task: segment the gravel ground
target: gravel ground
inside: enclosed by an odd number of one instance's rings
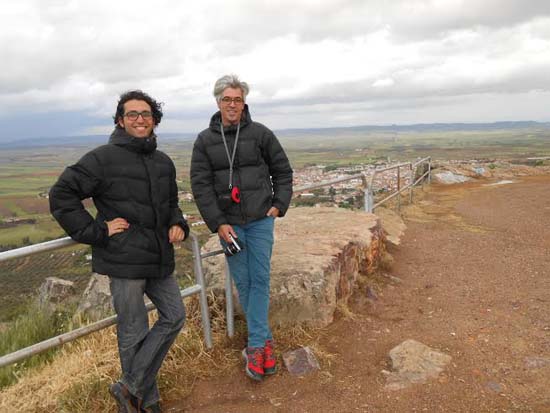
[[[198,381],[189,398],[164,403],[167,412],[522,412],[550,412],[550,204],[550,176],[519,178],[512,184],[487,186],[488,181],[448,186],[432,186],[416,199],[415,205],[404,210],[407,229],[400,245],[388,248],[396,261],[388,274],[402,281],[380,276],[373,278],[370,287],[377,297],[366,298],[366,294],[356,294],[350,306],[354,316],[342,317],[320,333],[319,345],[325,352],[321,371],[302,378],[293,377],[285,370],[259,384],[250,383],[236,364],[233,374],[206,381]],[[436,379],[398,391],[384,390],[385,377],[381,370],[388,369],[388,351],[409,337],[452,356],[451,365]]]

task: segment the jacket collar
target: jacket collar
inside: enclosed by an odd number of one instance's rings
[[[133,152],[147,154],[152,152],[156,150],[157,144],[157,138],[155,134],[151,133],[150,137],[146,138],[136,138],[130,135],[121,127],[118,124],[110,136],[109,140],[109,144],[111,144],[123,147]]]

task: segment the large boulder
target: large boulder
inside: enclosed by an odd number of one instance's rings
[[[274,325],[286,325],[305,324],[322,327],[332,322],[337,305],[346,302],[351,295],[360,274],[366,274],[375,268],[384,249],[384,233],[377,217],[368,213],[335,208],[291,208],[284,218],[275,220],[275,242],[272,260],[270,322]],[[224,256],[220,255],[204,260],[205,274],[210,290],[223,297],[224,285]],[[220,248],[218,238],[214,236],[204,245],[203,252],[213,251]]]
[[[74,284],[73,282],[55,277],[48,277],[39,288],[39,304],[42,306],[48,306],[57,304],[71,297],[75,293]]]
[[[95,321],[113,313],[113,308],[110,290],[109,276],[93,273],[81,298],[77,311],[77,315],[83,315],[88,319]]]

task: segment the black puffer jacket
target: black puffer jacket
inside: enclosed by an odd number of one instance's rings
[[[241,190],[241,203],[229,202],[229,162],[222,139],[220,127],[221,115],[218,111],[211,119],[209,128],[200,133],[194,144],[191,167],[191,182],[193,194],[201,214],[211,231],[216,232],[220,224],[232,224],[241,225],[266,216],[267,211],[273,206],[279,209],[281,217],[285,214],[288,208],[292,194],[292,170],[287,157],[279,142],[271,130],[259,123],[253,122],[245,104],[240,127],[240,131],[234,163],[233,184]],[[235,124],[224,128],[224,132],[230,153],[233,153],[237,128]]]
[[[51,188],[49,196],[51,212],[65,231],[76,241],[92,245],[92,267],[95,272],[123,278],[155,278],[169,276],[174,271],[174,250],[168,239],[169,227],[178,224],[183,228],[187,237],[189,229],[178,206],[178,199],[174,165],[170,158],[162,152],[156,150],[156,138],[133,138],[118,126],[110,137],[109,144],[101,146],[83,156],[76,164],[66,168],[55,185]],[[128,230],[110,237],[105,222],[118,217],[126,219],[130,225]],[[98,212],[95,219],[84,209],[81,200],[91,196]]]

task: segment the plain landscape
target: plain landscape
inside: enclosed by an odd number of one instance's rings
[[[519,221],[510,229],[504,225],[510,215],[549,218],[542,199],[550,199],[547,191],[531,202],[529,197],[549,183],[531,178],[517,182],[518,193],[505,195],[510,189],[496,189],[488,196],[481,186],[472,184],[470,189],[428,189],[419,202],[419,210],[409,209],[402,214],[409,227],[402,245],[389,250],[396,260],[391,273],[405,282],[400,286],[380,284],[376,286],[379,297],[374,305],[358,298],[349,311],[357,316],[343,317],[325,332],[301,332],[287,342],[288,347],[314,336],[321,353],[326,353],[321,374],[300,383],[306,393],[299,403],[285,404],[294,397],[286,389],[298,385],[289,375],[280,374],[261,391],[255,400],[248,399],[252,386],[243,382],[238,389],[232,388],[234,377],[240,375],[233,353],[224,366],[225,377],[185,384],[192,390],[170,393],[169,411],[251,411],[250,403],[263,406],[265,411],[310,411],[320,405],[331,406],[327,411],[405,411],[410,396],[419,399],[418,411],[469,411],[479,404],[481,411],[550,411],[549,398],[533,396],[550,382],[547,372],[527,378],[514,375],[514,369],[525,367],[526,358],[540,356],[548,342],[547,334],[532,326],[537,310],[549,297],[535,295],[528,281],[534,278],[539,292],[548,285],[542,264],[549,258],[544,254],[530,256],[529,252],[537,251],[544,236],[535,231],[536,223]],[[507,122],[491,124],[447,124],[295,130],[285,130],[277,133],[296,171],[315,166],[328,170],[359,165],[384,165],[431,156],[434,166],[456,161],[489,166],[504,160],[510,164],[545,168],[550,162],[550,123]],[[63,232],[49,215],[47,192],[61,171],[107,138],[95,137],[51,138],[6,144],[0,154],[0,251],[63,237]],[[84,289],[91,273],[87,246],[79,246],[0,263],[0,283],[3,304],[0,308],[0,355],[16,350],[10,334],[22,317],[33,312],[38,287],[47,276],[54,276],[75,281],[79,293]],[[456,359],[467,358],[467,366],[456,367],[431,389],[446,395],[439,403],[430,400],[425,388],[382,400],[372,392],[358,391],[362,387],[376,388],[383,352],[398,342],[397,330],[412,332],[418,329],[418,322],[423,338],[449,349]],[[481,248],[494,257],[499,249],[536,260],[537,272],[525,274],[524,283],[517,281],[515,296],[499,284],[498,274],[506,274],[503,262],[485,263],[495,271],[487,281],[491,286],[479,285],[476,292],[464,286],[477,261],[453,275],[454,285],[439,272],[458,267],[452,249],[470,256]],[[160,132],[159,148],[169,154],[176,164],[179,189],[183,195],[190,191],[189,170],[193,136],[171,134],[164,139]],[[192,277],[192,259],[188,245],[177,251],[179,283],[184,287]],[[1,371],[0,382],[8,391],[24,374],[32,374],[30,362]],[[87,405],[78,398],[81,408],[66,402],[66,411],[102,411],[109,401],[93,400]],[[66,314],[57,314],[51,329],[38,337],[68,330],[70,308]],[[528,332],[522,341],[513,341],[512,315],[508,315],[508,303],[519,317],[516,325]],[[193,220],[200,220],[193,200],[182,197],[179,206]],[[476,310],[484,314],[483,328],[467,326],[459,314],[472,318]],[[485,317],[487,308],[500,310],[509,328],[499,330],[500,320]],[[498,244],[506,230],[518,236],[517,244]],[[459,402],[459,394],[480,388],[483,394]],[[512,252],[513,246],[526,242],[536,243],[531,251]],[[491,368],[482,366],[491,352],[502,356]],[[505,205],[506,196],[523,197],[526,203]],[[346,345],[336,341],[348,331],[357,331]],[[442,326],[437,321],[449,326],[449,338],[436,337]],[[550,321],[541,314],[534,324],[543,329]],[[204,406],[205,395],[214,388],[218,396]],[[408,293],[419,299],[415,304],[401,305]],[[469,343],[485,343],[468,358]],[[204,241],[208,235],[203,225],[194,228]],[[488,383],[500,384],[502,392],[487,390]],[[365,370],[346,370],[345,365],[366,365]],[[354,351],[368,341],[370,350],[360,353]],[[235,346],[223,341],[213,354],[223,353],[223,346]],[[44,360],[54,360],[64,354],[52,352]],[[434,251],[432,247],[436,242],[450,249]],[[411,278],[422,267],[422,279]],[[500,212],[486,216],[488,207]],[[172,379],[165,378],[164,386],[170,388]],[[424,218],[432,232],[420,224]],[[434,314],[426,324],[424,314]],[[457,333],[464,341],[456,345]],[[339,388],[343,395],[330,395]],[[533,229],[533,238],[524,235]],[[350,383],[340,384],[349,375]],[[514,280],[515,272],[505,275]],[[422,320],[414,319],[420,313]]]

